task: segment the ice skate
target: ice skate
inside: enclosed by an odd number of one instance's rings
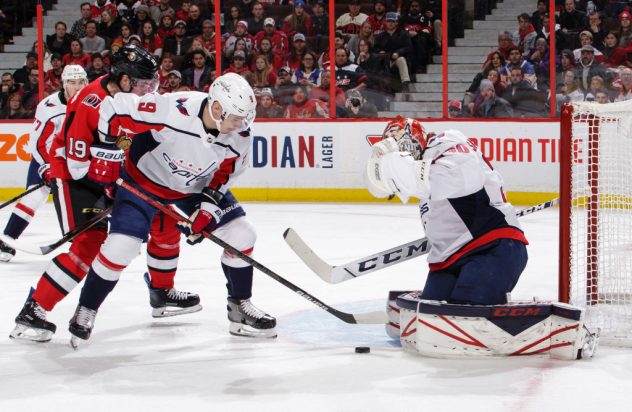
[[[2,241],[0,241],[0,262],[8,262],[15,256],[16,252],[17,251],[13,248],[12,248]]]
[[[78,339],[87,340],[89,339],[93,328],[97,311],[78,305],[69,325],[69,330],[72,335],[70,344],[75,350],[78,346]]]
[[[277,335],[275,327],[276,325],[276,319],[262,311],[253,305],[249,299],[241,300],[228,298],[227,308],[228,312],[228,318],[230,322],[229,332],[233,335],[250,337],[275,338]]]
[[[33,301],[31,297],[33,290],[31,288],[31,292],[23,308],[15,319],[16,325],[9,337],[13,339],[27,340],[37,342],[49,342],[56,330],[56,325],[46,320],[47,313],[37,302]]]
[[[174,316],[197,312],[201,310],[200,300],[198,295],[190,292],[179,291],[174,288],[169,289],[155,288],[151,287],[150,279],[148,273],[144,273],[144,278],[149,289],[150,297],[150,304],[152,308],[152,317],[157,318]]]

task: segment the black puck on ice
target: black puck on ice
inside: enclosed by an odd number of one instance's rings
[[[358,353],[370,353],[370,347],[355,347],[355,352]]]

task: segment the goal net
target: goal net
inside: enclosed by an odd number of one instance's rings
[[[579,103],[564,106],[561,117],[560,210],[560,275],[559,300],[586,308],[586,324],[590,327],[600,327],[603,340],[609,343],[627,345],[632,344],[632,101],[611,104]]]

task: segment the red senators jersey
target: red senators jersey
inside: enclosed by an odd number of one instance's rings
[[[51,173],[53,177],[58,178],[78,180],[82,178],[87,174],[90,162],[90,148],[94,142],[99,142],[97,130],[99,118],[99,108],[103,99],[109,94],[106,86],[110,76],[105,75],[90,83],[74,96],[68,104],[65,120],[61,132],[56,135],[51,147],[50,154]]]
[[[37,106],[33,125],[33,129],[30,133],[28,147],[33,158],[37,163],[41,165],[49,162],[49,151],[55,135],[61,130],[65,117],[67,106],[67,101],[62,90],[43,99]]]

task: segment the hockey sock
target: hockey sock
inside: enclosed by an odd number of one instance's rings
[[[241,300],[248,299],[252,296],[253,266],[249,266],[240,268],[231,267],[222,263],[222,268],[224,272],[227,282],[228,295],[233,298]]]
[[[10,217],[6,225],[3,233],[11,238],[16,239],[20,237],[20,236],[29,224],[31,219],[27,220],[20,216],[15,212],[13,212]],[[21,204],[16,205],[16,210],[20,209]],[[30,211],[32,214],[33,212],[31,209]]]
[[[179,254],[179,244],[171,245],[164,245],[169,247],[161,247],[162,245],[157,245],[150,240],[147,247],[147,264],[151,282],[151,288],[169,289],[174,287],[174,278],[176,273]]]
[[[97,311],[109,294],[114,288],[119,280],[113,281],[106,280],[102,278],[92,269],[90,269],[80,295],[79,304],[90,309]]]
[[[147,264],[151,282],[151,288],[170,289],[174,287],[174,278],[176,273],[180,249],[179,245],[180,241],[181,233],[176,227],[176,220],[161,213],[157,213],[152,222],[149,239],[147,245]]]
[[[88,269],[87,265],[78,260],[76,256],[70,252],[61,254],[53,259],[40,278],[32,298],[47,311],[51,311],[59,301],[60,301],[78,285],[85,276]]]

